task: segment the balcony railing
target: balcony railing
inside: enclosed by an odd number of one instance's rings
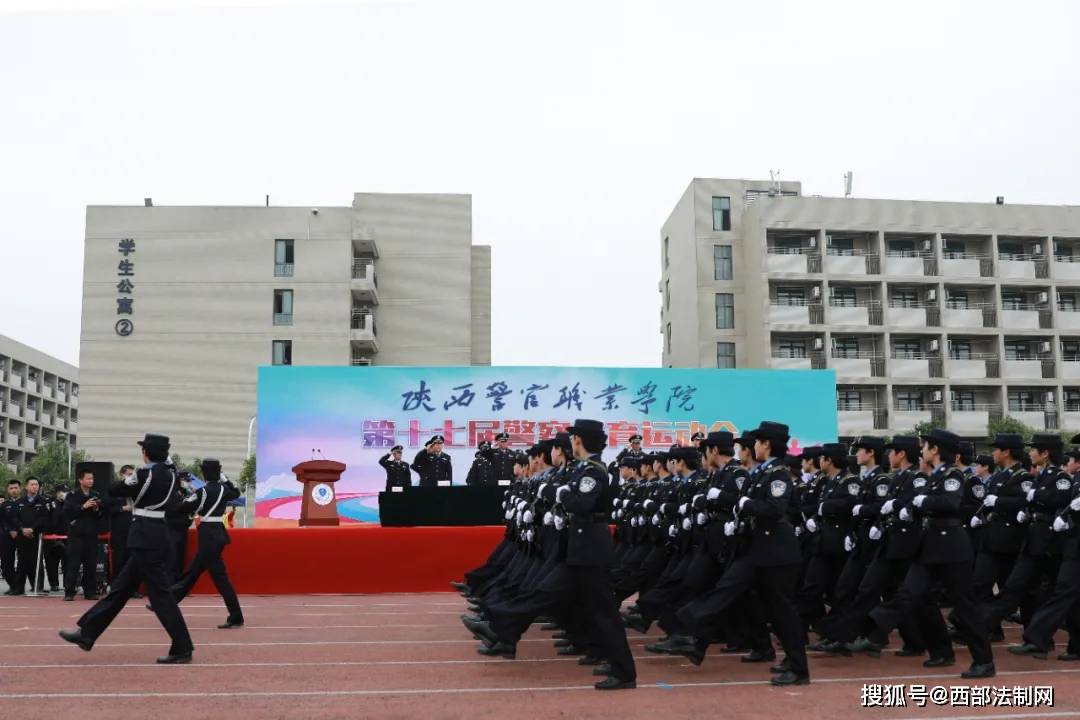
[[[370,329],[373,334],[376,334],[376,329],[374,315],[370,312],[354,310],[351,319],[351,328],[355,330],[363,330]]]
[[[939,354],[935,352],[923,351],[916,351],[900,350],[893,348],[890,356],[892,359],[913,360],[930,360],[940,358]]]
[[[294,273],[294,263],[275,263],[274,270],[274,277],[292,277]]]
[[[273,325],[279,326],[293,325],[293,313],[275,313],[273,316]]]
[[[1024,253],[1020,253],[998,252],[998,259],[1001,261],[1032,262],[1043,258],[1043,256],[1039,255]]]
[[[826,247],[826,254],[832,256],[842,256],[846,257],[861,256],[874,256],[877,254],[875,250],[857,248],[853,249],[840,249],[832,247]]]
[[[366,259],[354,259],[352,267],[352,279],[371,279],[377,286],[377,277],[375,273],[374,264],[372,260]]]
[[[1001,405],[994,403],[970,403],[962,401],[950,401],[951,410],[955,412],[988,412],[993,413],[1001,411]]]
[[[810,254],[813,249],[800,247],[801,248],[789,248],[767,247],[767,254],[784,255],[799,255]]]

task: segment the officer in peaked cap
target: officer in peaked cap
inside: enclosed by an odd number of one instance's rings
[[[379,459],[379,465],[386,471],[386,492],[392,492],[393,487],[407,488],[411,486],[411,474],[409,464],[402,459],[403,448],[400,444],[392,447],[390,452]]]
[[[492,449],[491,442],[484,440],[477,444],[477,451],[474,456],[474,460],[467,475],[466,482],[467,485],[487,485],[494,484],[492,467],[489,459],[491,454]]]
[[[419,483],[420,487],[438,487],[440,482],[452,483],[452,464],[450,456],[443,452],[444,439],[443,435],[435,435],[425,443],[424,448],[415,457],[411,467],[420,477]]]
[[[114,580],[108,595],[92,607],[79,620],[77,630],[60,630],[60,637],[88,652],[143,582],[147,585],[154,612],[172,640],[168,655],[158,658],[157,663],[175,664],[192,662],[193,645],[185,621],[170,590],[166,567],[170,551],[169,533],[165,521],[165,510],[181,502],[176,472],[165,464],[170,444],[167,435],[148,434],[138,443],[142,448],[145,465],[129,478],[113,484],[109,495],[134,498],[133,519],[128,540],[129,557]]]
[[[488,456],[492,469],[493,477],[496,482],[512,480],[514,476],[513,471],[514,459],[516,452],[509,448],[510,435],[505,432],[500,432],[495,437],[495,443]]]

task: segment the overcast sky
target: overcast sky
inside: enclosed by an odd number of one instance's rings
[[[87,204],[140,204],[146,195],[159,204],[254,204],[349,205],[354,191],[472,193],[474,242],[493,246],[492,360],[495,364],[656,365],[660,362],[658,229],[692,177],[766,177],[772,167],[786,180],[803,180],[805,194],[840,195],[844,171],[854,170],[856,196],[898,198],[1076,204],[1080,201],[1080,64],[1077,2],[757,2],[559,3],[397,2],[329,5],[232,3],[231,10],[164,1],[0,2],[0,332],[71,362],[78,362],[84,209]]]

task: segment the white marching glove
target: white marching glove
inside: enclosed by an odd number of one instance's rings
[[[859,516],[862,505],[858,504],[853,507],[852,512],[853,517],[857,517]]]
[[[817,513],[819,516],[823,515],[823,502],[818,504],[819,505]]]
[[[517,510],[521,511],[525,509],[526,508],[528,504],[525,500],[522,500],[518,502],[517,506]]]
[[[683,530],[691,530],[692,526],[692,520],[689,518],[684,518],[682,522],[682,526]]]
[[[877,526],[874,526],[869,529],[868,537],[872,540],[876,541],[881,539],[883,535],[881,531]]]
[[[985,496],[983,503],[984,506],[992,508],[995,506],[998,496],[993,494]]]
[[[800,537],[803,531],[803,530],[802,526],[795,525],[794,529],[794,533],[796,537]]]
[[[849,537],[845,537],[844,546],[846,552],[850,552],[855,548],[855,543],[853,539]]]
[[[1026,497],[1028,503],[1033,502],[1037,490],[1033,488],[1028,491]]]
[[[658,526],[660,523],[660,518],[658,514],[654,514],[652,517],[651,521],[654,526]]]
[[[888,515],[892,513],[894,508],[894,500],[890,499],[885,502],[881,507],[880,514],[884,515]]]
[[[724,523],[724,532],[725,536],[734,536],[736,527],[735,521],[729,521]]]
[[[531,528],[527,530],[526,534],[526,538],[528,542],[532,542],[534,538],[534,530]]]
[[[674,538],[677,536],[677,527],[673,525],[669,528],[669,537]]]
[[[705,494],[698,494],[693,497],[691,505],[696,504],[702,499],[705,498]]]
[[[565,519],[560,516],[554,516],[553,521],[555,527],[557,531],[561,531],[565,528],[566,523]]]
[[[624,510],[620,509],[616,511],[618,519],[622,519],[624,516]]]
[[[1068,523],[1060,516],[1055,518],[1053,525],[1054,531],[1059,532],[1065,532],[1068,528]]]
[[[913,498],[912,504],[919,509],[925,501],[927,497],[926,495],[918,495]]]
[[[1070,509],[1074,511],[1080,511],[1080,496],[1078,496],[1072,500],[1069,505]]]
[[[750,502],[750,497],[741,497],[738,502],[738,507],[740,511],[744,508],[746,504]]]
[[[699,512],[696,517],[697,525],[705,525],[707,521],[707,515],[703,512]]]
[[[684,503],[678,507],[678,514],[683,515],[687,514],[688,507],[688,503]]]
[[[543,520],[543,524],[546,526],[550,526],[554,524],[554,515],[550,511],[545,513]]]
[[[718,499],[721,493],[720,489],[714,487],[709,489],[706,495],[707,500],[711,500],[710,501]]]
[[[612,511],[610,516],[613,521],[614,521],[618,519],[618,511]]]
[[[818,526],[816,522],[812,517],[805,522],[806,529],[811,533],[814,533],[818,531]]]
[[[514,516],[514,510],[511,508],[512,509],[508,509],[505,513],[505,519],[507,520],[511,520]]]
[[[1027,523],[1028,516],[1025,511],[1022,510],[1017,513],[1016,518],[1018,522],[1023,523]]]
[[[978,528],[984,524],[981,518],[977,516],[973,516],[971,519],[969,524],[971,528]]]
[[[909,511],[908,508],[904,507],[900,511],[898,516],[901,521],[907,522],[912,520],[912,515]]]
[[[622,503],[623,502],[621,498],[615,498],[617,499],[613,500],[612,505],[614,508],[618,508]]]
[[[654,500],[650,499],[646,499],[643,504],[644,509],[647,511],[651,510],[651,509],[655,504]]]
[[[556,492],[556,502],[561,504],[563,497],[571,491],[571,488],[567,485],[563,485],[558,488]]]
[[[529,524],[533,522],[534,516],[533,512],[530,510],[525,510],[522,515],[522,519],[524,523]]]
[[[515,521],[518,525],[522,524],[522,514],[520,511],[516,513],[515,517]]]

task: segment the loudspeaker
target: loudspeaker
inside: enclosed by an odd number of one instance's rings
[[[111,462],[81,462],[76,464],[75,469],[76,484],[72,489],[77,488],[77,479],[86,471],[93,473],[94,479],[93,490],[102,500],[105,507],[103,517],[98,523],[97,533],[104,533],[109,531],[109,510],[110,504],[109,487],[115,481],[114,466]]]

